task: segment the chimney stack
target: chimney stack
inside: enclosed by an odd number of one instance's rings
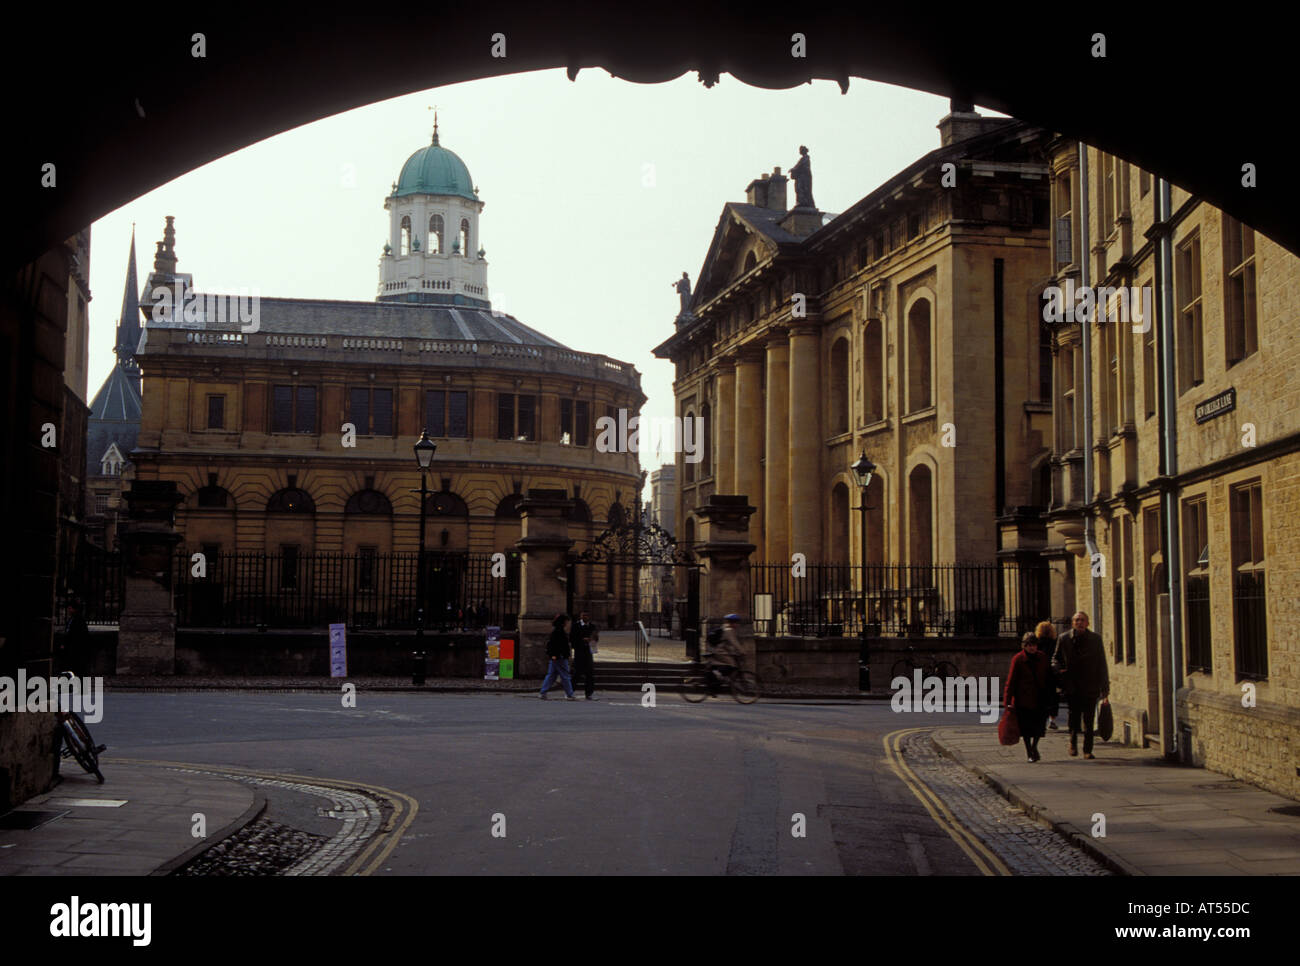
[[[746,199],[748,204],[767,209],[783,212],[787,210],[786,197],[787,178],[782,174],[779,166],[774,168],[771,175],[761,175],[749,183],[746,189]]]

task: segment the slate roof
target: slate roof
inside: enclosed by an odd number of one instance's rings
[[[128,458],[137,441],[141,415],[141,399],[131,375],[118,365],[114,367],[91,403],[87,429],[87,462],[89,475],[98,475],[100,461],[111,443],[116,442],[122,453]]]
[[[452,341],[478,341],[569,348],[510,316],[474,307],[392,302],[270,298],[260,298],[260,331],[273,334],[353,336],[363,338],[426,339]],[[212,328],[231,332],[239,327],[238,318],[227,311],[227,322],[219,325],[214,319],[210,326],[187,324],[179,319],[148,320],[147,328],[192,329]]]

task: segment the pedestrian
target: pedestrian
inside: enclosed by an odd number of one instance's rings
[[[1067,701],[1071,756],[1078,756],[1078,735],[1081,730],[1084,736],[1083,752],[1085,759],[1094,759],[1093,751],[1095,718],[1098,700],[1108,701],[1109,687],[1108,667],[1103,643],[1099,635],[1089,629],[1089,619],[1087,613],[1079,612],[1072,617],[1072,628],[1060,635],[1052,662],[1053,668],[1060,677]]]
[[[547,653],[549,660],[549,667],[540,691],[540,698],[545,700],[547,693],[557,674],[565,691],[567,700],[576,701],[570,677],[569,660],[570,651],[569,634],[570,618],[565,614],[557,614],[553,621],[553,630],[547,642]]]
[[[1042,621],[1035,628],[1035,635],[1039,640],[1039,651],[1045,655],[1050,665],[1057,642],[1057,637],[1054,625],[1049,621]],[[1049,668],[1049,692],[1047,706],[1048,722],[1047,726],[1048,730],[1059,730],[1056,719],[1059,714],[1060,707],[1059,692],[1055,673]]]
[[[580,678],[583,682],[586,700],[597,700],[593,697],[594,687],[594,660],[592,648],[592,641],[598,638],[597,628],[589,619],[589,612],[582,611],[578,622],[573,625],[570,640],[574,654],[574,665],[573,678],[575,685]]]
[[[1043,736],[1049,701],[1050,673],[1048,658],[1038,649],[1039,639],[1034,633],[1026,633],[1022,639],[1022,649],[1012,659],[1004,692],[1004,705],[1014,710],[1030,763],[1042,759],[1038,749],[1039,739]]]

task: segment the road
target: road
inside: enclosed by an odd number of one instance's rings
[[[344,708],[339,697],[320,693],[110,693],[95,734],[113,756],[234,767],[387,787],[418,801],[418,813],[376,874],[980,874],[980,870],[934,819],[887,762],[882,737],[905,726],[966,723],[975,715],[894,714],[886,702],[764,701],[745,707],[724,698],[690,706],[675,694],[661,694],[654,708],[643,707],[638,694],[614,694],[595,702],[539,701],[536,696],[362,693],[355,708]],[[322,821],[310,803],[273,800],[277,821],[319,833]]]

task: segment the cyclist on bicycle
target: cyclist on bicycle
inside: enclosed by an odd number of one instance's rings
[[[712,680],[717,684],[722,684],[727,676],[739,669],[743,655],[736,624],[741,618],[735,613],[724,616],[724,624],[718,636],[709,640],[713,650],[704,655],[708,662],[708,670]]]

